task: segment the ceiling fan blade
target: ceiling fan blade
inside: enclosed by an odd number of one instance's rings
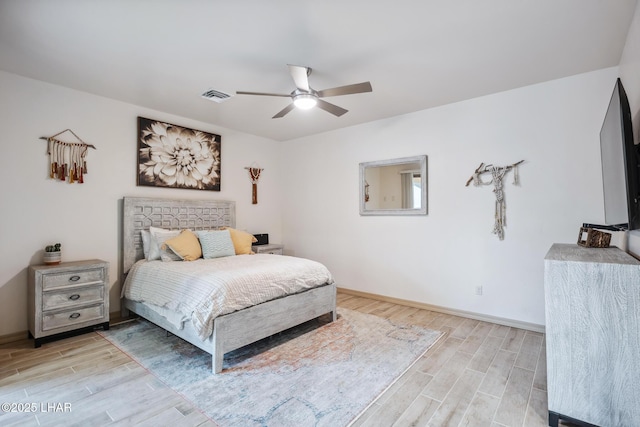
[[[292,103],[286,107],[271,118],[280,118],[284,116],[294,109],[295,105]]]
[[[289,69],[292,77],[297,88],[302,91],[309,92],[310,88],[309,87],[308,76],[311,70],[307,67],[292,65],[288,64]]]
[[[339,117],[348,112],[349,111],[345,109],[336,105],[329,103],[318,98],[317,103],[317,107],[326,111],[338,117]]]
[[[364,82],[362,83],[354,84],[338,87],[322,90],[317,92],[319,97],[327,97],[344,95],[361,93],[368,92],[372,92],[372,87],[370,82]]]
[[[291,97],[291,95],[289,94],[282,94],[270,93],[256,92],[240,91],[236,91],[237,96],[238,95],[251,95],[268,96],[287,97]]]

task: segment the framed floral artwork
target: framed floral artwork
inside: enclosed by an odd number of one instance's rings
[[[138,186],[148,186],[220,191],[221,181],[221,136],[142,117],[138,117]]]

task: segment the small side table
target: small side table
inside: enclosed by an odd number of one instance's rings
[[[253,251],[258,254],[268,254],[283,255],[283,251],[284,245],[278,244],[268,244],[264,245],[253,245],[252,248]]]
[[[28,313],[29,337],[35,339],[35,348],[41,347],[41,343],[93,330],[97,326],[101,326],[105,330],[109,330],[109,309],[108,278],[109,262],[94,259],[88,260],[62,263],[58,265],[38,265],[29,267],[28,276]]]

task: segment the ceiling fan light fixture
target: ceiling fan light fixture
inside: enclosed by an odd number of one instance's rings
[[[296,107],[300,109],[307,110],[313,108],[317,103],[317,99],[314,95],[310,94],[300,94],[296,95],[293,102]]]
[[[370,82],[365,82],[326,89],[319,91],[312,89],[309,85],[308,77],[312,68],[292,65],[288,65],[290,72],[295,84],[296,89],[289,94],[259,92],[235,91],[239,95],[252,95],[265,96],[290,97],[292,102],[271,118],[275,119],[283,117],[296,108],[307,110],[316,107],[329,113],[337,117],[344,115],[348,110],[326,101],[322,98],[344,95],[356,94],[373,91]]]

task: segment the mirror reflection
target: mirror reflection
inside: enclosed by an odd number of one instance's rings
[[[427,215],[427,205],[426,155],[413,157],[362,163],[360,165],[360,215]]]

